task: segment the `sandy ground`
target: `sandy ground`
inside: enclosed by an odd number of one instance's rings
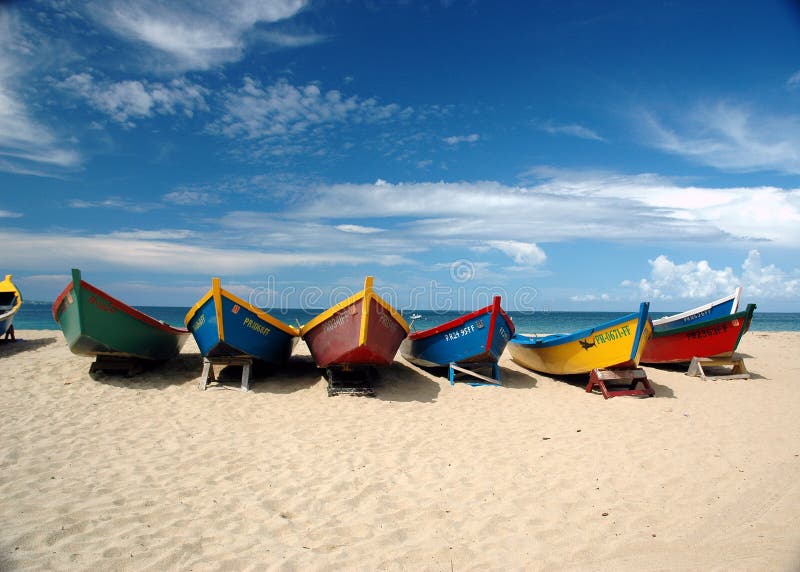
[[[0,570],[632,570],[800,570],[800,333],[748,332],[740,346],[754,379],[702,381],[675,370],[646,368],[656,388],[656,398],[603,397],[584,392],[584,382],[557,380],[521,369],[506,357],[501,362],[504,388],[452,386],[445,380],[399,360],[382,374],[375,397],[327,396],[326,385],[301,343],[290,366],[256,378],[249,393],[223,388],[198,391],[201,359],[192,340],[177,360],[134,378],[88,374],[91,359],[70,355],[59,331],[21,331],[15,344],[0,344]]]

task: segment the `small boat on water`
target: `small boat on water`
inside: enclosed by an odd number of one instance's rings
[[[648,317],[649,303],[643,301],[638,312],[628,314],[593,327],[572,333],[537,336],[518,334],[514,335],[509,342],[508,347],[513,360],[528,369],[555,375],[568,375],[589,373],[596,368],[636,368],[652,331],[652,325]]]
[[[298,329],[281,321],[222,288],[220,279],[215,277],[212,281],[212,288],[190,309],[185,318],[185,323],[193,335],[203,356],[210,358],[231,357],[253,358],[268,363],[280,364],[288,360],[300,334]]]
[[[688,325],[720,317],[728,316],[737,312],[741,297],[742,287],[737,287],[733,293],[729,295],[719,299],[685,311],[678,314],[662,317],[652,321],[654,332],[670,330],[670,329],[681,328]]]
[[[512,321],[502,309],[500,296],[494,296],[492,304],[438,326],[421,331],[411,333],[401,344],[400,351],[404,358],[418,366],[427,367],[447,366],[451,363],[496,363],[515,331]]]
[[[316,316],[300,329],[300,334],[307,344],[317,366],[321,368],[361,366],[384,366],[391,365],[398,348],[410,329],[400,313],[373,291],[373,276],[368,276],[365,281],[364,289]]]
[[[662,331],[654,330],[651,338],[648,342],[641,357],[641,364],[659,364],[691,362],[694,357],[715,358],[732,357],[744,333],[748,331],[756,305],[749,303],[744,311],[692,323],[683,326]]]
[[[71,351],[79,355],[114,358],[132,358],[150,361],[162,361],[177,356],[189,335],[188,329],[174,327],[162,321],[157,320],[107,294],[89,283],[82,280],[80,270],[72,269],[72,280],[57,298],[52,307],[52,315],[61,328]]]
[[[22,297],[19,291],[12,281],[12,275],[8,274],[0,283],[0,338],[4,338],[13,337],[13,319],[23,303]]]

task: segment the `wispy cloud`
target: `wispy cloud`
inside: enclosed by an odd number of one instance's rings
[[[11,211],[0,209],[0,218],[17,218],[22,217],[22,214]]]
[[[0,6],[0,158],[0,170],[21,174],[41,176],[55,176],[64,169],[78,167],[81,162],[80,153],[57,136],[45,123],[36,118],[27,104],[22,89],[31,70],[23,63],[22,56],[26,56],[33,46],[23,37],[21,22],[12,9]]]
[[[70,76],[58,85],[63,88],[79,95],[87,100],[92,106],[111,117],[115,121],[132,126],[132,119],[147,118],[156,115],[174,115],[180,112],[191,118],[196,110],[209,110],[205,100],[208,90],[183,78],[164,83],[143,81],[97,82],[89,73],[79,73]]]
[[[163,198],[164,202],[184,206],[199,206],[217,204],[222,203],[221,199],[217,196],[205,191],[182,189],[165,194]]]
[[[246,77],[241,88],[227,91],[225,95],[224,114],[221,120],[212,126],[211,130],[232,138],[264,139],[297,136],[317,127],[324,127],[344,123],[377,123],[408,112],[395,104],[381,105],[373,98],[363,99],[356,96],[345,97],[337,90],[324,92],[316,85],[294,86],[284,79],[265,87],[255,78]]]
[[[790,76],[787,81],[787,85],[790,89],[794,89],[800,86],[800,70]]]
[[[195,241],[179,241],[164,230],[149,234],[142,231],[102,235],[80,236],[69,234],[0,231],[0,242],[17,245],[4,254],[4,263],[19,270],[37,270],[62,267],[67,259],[72,266],[111,269],[132,269],[163,273],[200,275],[207,276],[211,267],[219,274],[252,275],[257,268],[283,268],[338,264],[347,265],[364,263],[364,256],[332,250],[301,251],[297,250],[268,252],[261,248],[230,248],[201,246]],[[371,263],[385,265],[406,264],[408,260],[393,254],[376,254]]]
[[[344,184],[318,187],[287,212],[290,217],[318,220],[403,219],[403,233],[431,240],[469,240],[471,245],[477,240],[507,240],[510,235],[520,242],[541,244],[547,242],[597,236],[614,241],[648,240],[677,242],[701,239],[720,243],[769,241],[774,244],[793,247],[800,245],[800,189],[784,189],[772,187],[712,188],[682,185],[653,175],[623,175],[612,173],[574,173],[541,169],[539,184],[514,187],[494,182],[456,182],[390,183],[380,180],[370,185]],[[608,231],[607,220],[618,220],[620,212],[626,212],[626,223]]]
[[[360,234],[372,234],[382,232],[386,229],[349,224],[342,224],[335,227],[335,228],[343,232],[353,233]]]
[[[676,263],[664,254],[649,262],[651,269],[650,277],[634,281],[624,281],[621,286],[637,288],[642,298],[652,300],[690,299],[711,299],[731,293],[738,285],[743,287],[744,295],[751,298],[792,299],[800,295],[800,269],[793,269],[790,273],[772,265],[763,266],[760,251],[750,250],[738,274],[731,266],[715,270],[707,260],[691,261]]]
[[[116,209],[140,213],[150,211],[161,207],[162,205],[155,203],[148,203],[117,197],[110,197],[102,200],[89,201],[80,199],[75,199],[68,202],[68,206],[72,208],[83,209],[94,209],[98,208],[109,209]]]
[[[160,2],[153,0],[142,0],[135,2],[115,0],[109,2],[94,2],[88,12],[99,22],[120,36],[149,48],[166,57],[174,68],[186,70],[204,70],[224,63],[236,61],[241,58],[245,48],[246,35],[257,23],[268,24],[292,18],[308,4],[307,0],[276,0],[268,2],[257,0],[231,0],[223,3],[212,0],[191,0],[183,2]],[[289,37],[283,37],[283,43],[290,42]],[[274,38],[270,41],[278,43],[279,38]]]
[[[605,141],[605,139],[593,130],[578,124],[556,124],[548,122],[539,125],[539,128],[543,131],[553,135],[566,135],[588,140],[601,141]]]
[[[800,115],[777,115],[754,110],[744,105],[735,105],[722,102],[710,105],[699,105],[670,120],[656,115],[650,111],[641,111],[635,119],[644,135],[646,143],[664,151],[729,172],[748,172],[768,170],[793,174],[800,174]]]
[[[453,145],[454,146],[463,143],[472,143],[477,142],[480,138],[478,134],[472,133],[472,134],[456,136],[449,136],[444,138],[443,141],[449,145]]]

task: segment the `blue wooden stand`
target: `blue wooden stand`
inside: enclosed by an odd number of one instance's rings
[[[462,381],[471,386],[502,386],[500,378],[500,370],[499,366],[496,362],[480,363],[466,363],[460,364],[452,362],[449,365],[448,376],[451,387],[457,381]],[[491,370],[490,377],[479,372],[487,369]],[[474,378],[481,381],[464,381],[464,377]]]

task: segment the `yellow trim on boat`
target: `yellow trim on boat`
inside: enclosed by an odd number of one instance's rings
[[[246,301],[223,289],[221,289],[222,295],[233,302],[255,314],[262,320],[292,336],[299,336],[300,334],[298,328],[285,323],[265,312],[253,306]]]
[[[207,301],[211,298],[213,294],[213,290],[209,290],[187,313],[184,320],[185,325],[188,327],[190,323],[194,318],[196,314]]]
[[[218,333],[218,339],[220,342],[224,341],[224,329],[222,311],[221,281],[218,277],[212,277],[212,290],[214,301],[217,321]]]
[[[316,316],[311,320],[300,328],[301,335],[305,335],[309,331],[332,316],[339,311],[359,301],[364,296],[364,292],[360,291],[328,309]]]
[[[378,295],[374,293],[373,285],[374,279],[372,276],[368,276],[365,281],[365,289],[351,296],[321,313],[300,328],[300,332],[301,336],[306,335],[310,330],[324,322],[341,310],[354,304],[363,298],[364,302],[362,312],[359,342],[361,344],[365,343],[367,335],[365,321],[368,321],[369,301],[373,299],[387,311],[398,324],[408,333],[410,329],[410,327],[400,313],[395,310],[391,305]]]
[[[369,320],[369,311],[370,301],[375,295],[373,291],[374,276],[367,276],[365,280],[361,319],[360,328],[359,343],[360,347],[366,344]]]
[[[9,313],[17,311],[22,304],[22,295],[12,281],[12,275],[6,275],[4,280],[0,282],[0,292],[13,292],[16,296],[16,302],[13,309]]]

